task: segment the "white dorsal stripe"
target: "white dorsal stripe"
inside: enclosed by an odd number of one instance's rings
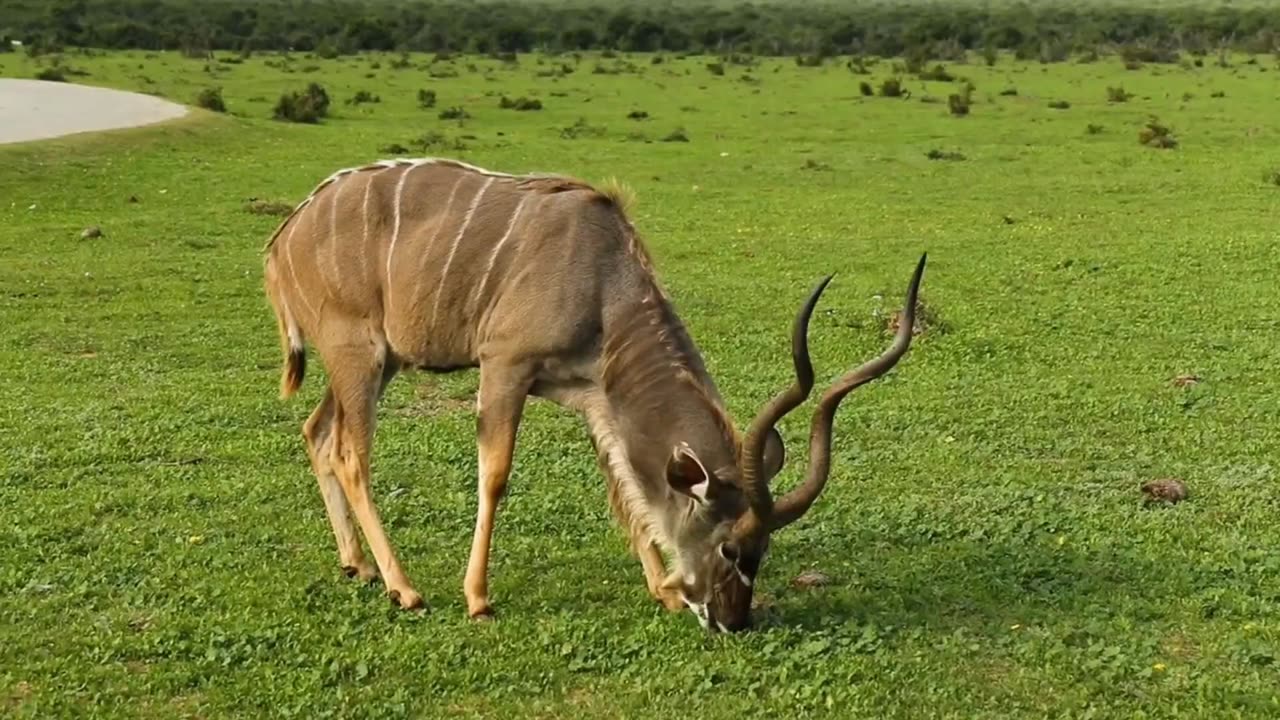
[[[402,216],[401,210],[403,190],[408,176],[416,165],[409,165],[401,174],[397,182],[393,203],[393,230],[387,253],[386,266],[386,279],[387,309],[389,313],[392,307],[392,294],[393,286],[391,280],[391,269],[394,251],[399,238]]]
[[[473,218],[475,212],[487,190],[494,181],[495,177],[489,177],[473,199],[470,204],[459,229],[453,240],[444,265],[441,271],[433,305],[432,317],[428,326],[429,331],[435,329],[441,298],[443,297],[449,271],[461,240],[465,234]]]
[[[495,267],[497,259],[502,250],[511,238],[515,227],[526,203],[533,196],[527,193],[523,195],[515,208],[502,237],[495,245],[491,253],[485,272],[478,285],[473,303],[479,303],[483,297],[489,281]]]
[[[283,229],[295,216],[312,203],[317,195],[325,188],[344,175],[373,170],[380,172],[397,167],[431,165],[437,164],[454,166],[489,178],[519,179],[521,176],[493,171],[454,159],[435,157],[421,157],[419,158],[404,158],[382,159],[360,167],[343,168],[334,172],[315,186],[311,192],[298,204],[279,226],[268,241],[267,248],[273,243]]]

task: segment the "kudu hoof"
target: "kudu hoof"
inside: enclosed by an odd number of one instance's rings
[[[475,610],[468,609],[468,615],[469,619],[476,622],[483,623],[493,622],[496,618],[492,606],[486,604]]]
[[[342,571],[347,578],[357,578],[362,581],[367,583],[371,583],[379,579],[379,574],[376,568],[368,563],[362,563],[358,565],[343,565]]]
[[[415,591],[411,590],[402,591],[398,590],[393,590],[388,593],[390,600],[404,610],[418,610],[424,608],[424,601],[420,594]]]

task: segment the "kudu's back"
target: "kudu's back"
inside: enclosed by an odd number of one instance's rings
[[[445,160],[400,160],[340,171],[322,182],[272,236],[266,270],[268,295],[276,309],[291,365],[304,337],[338,343],[382,340],[401,363],[434,371],[476,366],[482,354],[554,357],[591,351],[609,317],[609,297],[642,291],[647,261],[615,197],[570,178],[504,175]]]

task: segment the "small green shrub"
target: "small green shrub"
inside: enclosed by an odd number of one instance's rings
[[[437,95],[434,90],[420,89],[417,92],[417,102],[419,107],[423,109],[429,109],[435,107],[437,100]]]
[[[1159,149],[1171,149],[1177,147],[1178,143],[1170,128],[1161,123],[1153,115],[1139,131],[1138,138],[1141,145]]]
[[[198,94],[195,100],[196,106],[206,110],[221,113],[226,113],[226,106],[220,88],[213,87],[201,90]]]
[[[563,139],[594,138],[603,137],[606,131],[604,127],[590,125],[585,118],[580,118],[572,125],[561,129],[560,136]]]
[[[1048,103],[1048,107],[1055,109],[1059,109],[1063,110],[1068,109],[1072,106],[1068,101],[1062,100],[1055,100]]]
[[[55,82],[67,82],[66,74],[63,68],[55,66],[53,67],[45,68],[36,73],[35,79],[44,81]]]
[[[1123,103],[1128,101],[1133,95],[1129,93],[1122,87],[1109,87],[1107,89],[1107,100],[1111,103]]]
[[[972,97],[973,85],[966,83],[961,92],[948,95],[948,108],[951,115],[959,117],[967,116],[969,114]]]
[[[328,94],[323,87],[316,83],[310,83],[304,92],[285,93],[281,96],[274,110],[274,118],[278,120],[300,123],[316,123],[322,118],[326,116],[330,102]]]
[[[904,94],[900,79],[895,77],[884,80],[881,84],[879,90],[880,97],[900,97]]]
[[[461,152],[468,149],[466,144],[460,139],[451,138],[439,131],[429,131],[410,143],[419,152],[425,153],[433,151],[444,151]]]
[[[499,107],[503,109],[510,109],[518,111],[537,111],[542,110],[543,106],[540,100],[522,97],[512,99],[504,95],[500,97]]]
[[[689,138],[686,132],[683,128],[677,128],[660,140],[663,142],[689,142]]]
[[[356,105],[381,102],[380,97],[366,90],[359,90],[350,98],[346,100],[346,104],[351,105]]]
[[[871,84],[865,81],[861,81],[859,84],[859,90],[862,96],[867,97],[874,96],[875,92]]]
[[[1086,133],[1090,135],[1096,135],[1101,134],[1104,130],[1103,126],[1093,123],[1089,123],[1086,128]]]
[[[1175,50],[1171,49],[1138,45],[1126,45],[1120,50],[1121,57],[1127,62],[1167,64],[1177,64],[1181,55]]]
[[[444,120],[464,120],[472,118],[466,110],[459,106],[452,106],[441,111],[438,115],[439,119]]]
[[[940,64],[936,64],[933,68],[922,71],[918,75],[920,79],[928,81],[951,82],[955,80],[955,77],[947,71],[944,65]]]

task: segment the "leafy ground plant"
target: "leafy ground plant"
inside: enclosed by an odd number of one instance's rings
[[[1161,123],[1157,117],[1151,117],[1140,130],[1138,134],[1139,143],[1145,146],[1161,149],[1169,149],[1177,147],[1178,143],[1172,132],[1171,128]]]

